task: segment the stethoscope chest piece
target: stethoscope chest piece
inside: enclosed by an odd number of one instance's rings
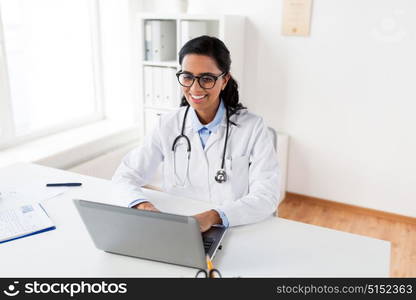
[[[173,164],[174,174],[177,182],[180,181],[177,173],[176,172],[176,162],[175,158],[176,148],[177,144],[180,139],[185,139],[187,147],[187,153],[188,153],[187,157],[186,176],[189,176],[189,164],[191,149],[191,144],[189,139],[184,133],[185,126],[185,122],[187,115],[190,106],[188,106],[185,111],[183,119],[181,133],[175,138],[172,146],[173,158]],[[225,163],[225,159],[227,144],[229,132],[229,127],[230,123],[228,114],[228,110],[226,107],[226,111],[227,121],[225,139],[223,152],[222,157],[221,169],[218,170],[215,176],[215,181],[218,183],[222,183],[227,181],[227,175],[224,168]],[[183,187],[185,186],[186,177],[183,181],[178,184]]]
[[[223,169],[221,169],[217,171],[215,178],[216,182],[221,183],[225,182],[227,180],[227,176],[225,170]]]

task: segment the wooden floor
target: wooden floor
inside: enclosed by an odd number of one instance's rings
[[[306,197],[289,193],[279,207],[279,217],[338,230],[366,236],[384,240],[391,242],[391,254],[390,277],[416,277],[416,224],[398,220],[394,220],[380,216],[365,213],[359,210],[345,209],[335,206],[327,205],[318,201],[307,201]]]

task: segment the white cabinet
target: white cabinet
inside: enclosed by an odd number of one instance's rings
[[[139,82],[138,95],[141,106],[144,112],[144,134],[148,134],[161,114],[178,108],[182,97],[180,87],[175,74],[180,68],[178,60],[178,53],[184,43],[191,39],[201,35],[215,36],[221,39],[230,51],[232,60],[231,73],[242,88],[244,48],[244,17],[236,15],[211,15],[157,14],[138,14],[136,21],[135,39],[139,38],[133,49],[137,60],[137,82]]]
[[[163,112],[158,110],[152,109],[146,109],[145,114],[145,131],[148,133],[152,132],[153,128],[158,124],[159,120],[160,117]]]

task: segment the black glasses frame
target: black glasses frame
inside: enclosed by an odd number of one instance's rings
[[[194,75],[190,73],[181,71],[178,71],[176,74],[177,79],[180,85],[184,86],[185,87],[191,87],[194,83],[196,78],[198,81],[199,86],[203,89],[210,89],[214,88],[218,79],[228,73],[226,72],[224,72],[217,76],[216,75],[208,74],[203,75],[199,76]],[[200,78],[207,76],[214,78],[214,83],[212,87],[210,88],[203,88],[200,82]],[[181,83],[179,77],[183,74],[187,74],[193,76],[193,80],[191,84],[189,85],[184,85]]]

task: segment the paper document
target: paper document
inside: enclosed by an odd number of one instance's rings
[[[0,210],[8,208],[12,208],[21,205],[29,203],[38,203],[52,198],[62,194],[68,190],[68,187],[46,187],[46,182],[33,182],[31,183],[21,184],[17,186],[7,185],[2,185],[0,182]]]
[[[2,243],[19,238],[54,229],[56,228],[46,212],[41,205],[42,204],[37,203],[35,204],[28,204],[17,207],[0,210],[0,243]]]

